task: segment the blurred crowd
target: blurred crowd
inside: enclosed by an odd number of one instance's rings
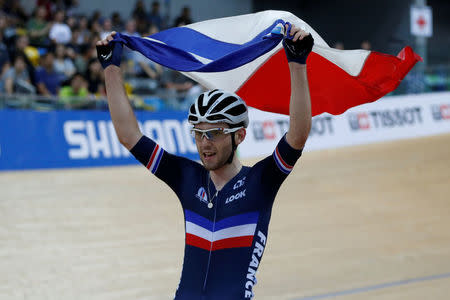
[[[105,89],[102,68],[97,59],[95,43],[106,37],[112,30],[135,36],[148,36],[172,26],[180,26],[192,23],[190,8],[184,7],[173,24],[169,24],[168,19],[161,16],[159,1],[154,1],[146,5],[143,0],[137,0],[130,16],[122,16],[118,11],[106,16],[97,10],[88,15],[80,13],[77,0],[37,0],[33,12],[29,15],[18,0],[0,0],[0,83],[0,94],[34,94],[47,98],[70,99],[80,97],[91,99],[101,99],[105,97]],[[179,73],[165,68],[149,60],[137,52],[125,49],[121,65],[125,80],[125,87],[129,95],[154,95],[163,100],[162,106],[172,109],[184,109],[190,104],[190,99],[201,92],[201,88],[192,81]]]
[[[136,36],[148,36],[170,27],[186,25],[192,23],[191,12],[188,6],[182,8],[174,22],[169,22],[169,18],[161,16],[160,1],[146,2],[142,0],[135,0],[134,7],[130,15],[124,17],[119,11],[107,16],[97,9],[88,15],[80,12],[78,0],[36,0],[33,11],[28,14],[19,0],[0,0],[0,95],[12,95],[33,94],[41,98],[56,99],[69,102],[76,98],[96,100],[105,98],[105,88],[102,68],[96,57],[96,42],[106,37],[111,31],[115,31]],[[126,92],[133,98],[140,96],[149,101],[154,109],[186,109],[192,101],[202,90],[196,83],[179,73],[165,68],[149,60],[137,52],[125,49],[121,65],[125,80]],[[425,76],[412,72],[405,78],[406,92],[420,92],[426,90],[444,90],[450,88],[450,79],[448,68]],[[362,41],[360,49],[371,50],[372,46],[369,41]],[[344,42],[338,41],[332,46],[337,49],[344,49]]]

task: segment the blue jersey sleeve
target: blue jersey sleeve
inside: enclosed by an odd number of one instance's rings
[[[267,190],[265,191],[274,196],[278,191],[281,185],[290,173],[292,170],[295,164],[302,154],[302,150],[298,150],[291,147],[286,140],[285,134],[280,140],[273,153],[257,164],[260,169],[262,188]]]
[[[191,160],[168,153],[162,147],[146,136],[143,136],[138,142],[130,151],[139,162],[145,166],[150,172],[154,174],[163,181],[179,196],[182,194],[184,186],[185,180],[182,179],[202,171],[199,164]],[[182,199],[184,198],[180,197],[178,198]]]

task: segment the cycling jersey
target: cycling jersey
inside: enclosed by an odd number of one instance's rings
[[[286,141],[285,136],[280,140],[272,155],[258,162],[252,167],[244,167],[218,192],[209,176],[209,172],[199,163],[167,153],[160,146],[144,135],[130,152],[155,175],[169,185],[179,198],[183,209],[185,221],[185,246],[183,267],[180,282],[174,299],[212,299],[216,300],[247,299],[254,297],[252,289],[256,282],[255,275],[261,260],[267,240],[268,227],[273,203],[279,188],[301,155],[301,150],[295,150]]]

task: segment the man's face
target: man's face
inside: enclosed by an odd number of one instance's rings
[[[203,137],[199,140],[200,139],[195,139],[197,148],[202,162],[204,166],[207,170],[216,170],[220,168],[225,164],[229,157],[231,153],[232,149],[231,134],[224,134],[213,141],[209,140],[205,137]],[[195,128],[202,129],[202,130],[214,128],[229,128],[229,125],[225,123],[218,123],[214,124],[206,123],[200,123],[195,125]]]

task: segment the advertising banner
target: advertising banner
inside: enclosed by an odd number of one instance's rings
[[[56,111],[42,112],[22,110],[0,110],[0,170],[18,170],[23,169],[104,166],[132,164],[138,163],[119,142],[108,112],[96,111]],[[169,152],[192,159],[198,159],[195,143],[188,130],[189,126],[184,112],[135,112],[143,133],[156,141]]]
[[[323,114],[313,118],[311,131],[305,147],[305,151],[339,147],[401,139],[419,137],[444,133],[450,133],[450,92],[386,97],[376,102],[363,105],[353,108],[338,116]],[[247,132],[246,140],[239,147],[241,157],[258,157],[271,154],[279,140],[289,128],[289,116],[264,112],[256,109],[250,109],[250,122]]]
[[[25,110],[0,110],[0,170],[11,170],[78,167],[107,166],[137,164],[136,160],[119,142],[108,112],[104,111],[57,111],[41,112]],[[376,102],[353,108],[338,116],[323,114],[313,118],[311,131],[305,149],[307,151],[425,136],[446,133],[450,133],[450,92],[387,97]],[[194,139],[190,135],[186,112],[135,112],[143,133],[157,142],[168,152],[195,160],[199,159]],[[263,157],[272,153],[279,140],[289,130],[289,116],[249,109],[250,122],[245,141],[238,147],[238,155],[243,158]]]

